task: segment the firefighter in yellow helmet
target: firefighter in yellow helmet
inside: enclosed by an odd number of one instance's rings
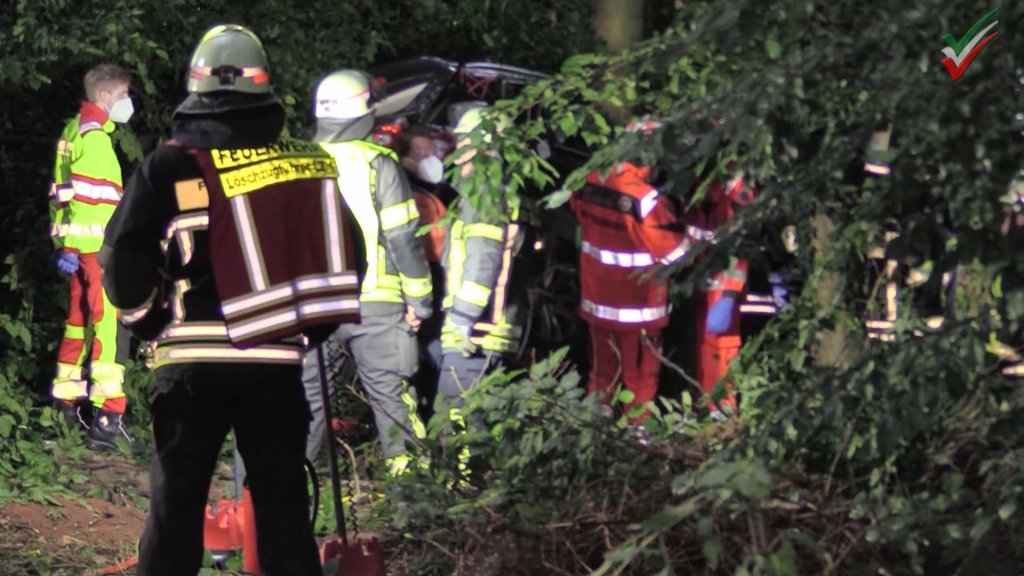
[[[211,476],[228,432],[233,430],[254,506],[259,563],[265,576],[319,576],[322,572],[310,519],[304,460],[310,412],[302,387],[303,335],[318,343],[341,322],[358,322],[358,277],[355,260],[343,248],[352,243],[334,181],[338,173],[334,160],[315,143],[280,137],[286,112],[273,92],[267,57],[259,39],[245,27],[222,24],[202,36],[188,68],[187,97],[173,113],[172,143],[158,147],[140,165],[108,227],[100,257],[111,301],[122,310],[128,326],[143,340],[155,340],[156,395],[152,406],[155,453],[150,473],[150,509],[139,547],[138,576],[177,576],[198,574],[203,555],[203,521]]]
[[[413,436],[424,436],[423,426],[418,417],[415,393],[409,384],[418,367],[419,356],[416,332],[422,322],[434,313],[430,269],[420,239],[416,236],[419,226],[419,215],[408,179],[393,150],[366,140],[375,124],[371,101],[371,78],[361,70],[339,70],[328,75],[318,84],[315,97],[316,141],[335,158],[339,168],[338,188],[361,228],[366,260],[360,295],[362,322],[358,325],[342,325],[329,341],[327,367],[330,378],[337,379],[346,347],[355,362],[358,378],[370,401],[383,451],[392,473],[398,473],[407,467],[406,440]],[[314,355],[307,358],[303,381],[314,416],[307,452],[309,459],[315,458],[321,445],[323,421],[319,407],[323,402]]]

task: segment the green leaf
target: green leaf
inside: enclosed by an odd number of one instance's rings
[[[712,569],[717,568],[721,551],[721,545],[718,539],[713,537],[707,537],[702,544],[702,552],[704,556],[708,561],[712,568]]]
[[[776,38],[769,36],[765,41],[765,50],[769,58],[773,60],[777,60],[781,54],[781,47],[779,43]]]

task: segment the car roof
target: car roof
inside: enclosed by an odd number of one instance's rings
[[[476,101],[491,103],[497,100],[514,96],[522,87],[547,77],[547,74],[519,67],[483,61],[461,63],[432,56],[424,56],[394,61],[368,69],[375,80],[377,123],[387,123],[403,118],[416,123],[449,125],[453,119],[447,117],[448,107],[461,102]]]

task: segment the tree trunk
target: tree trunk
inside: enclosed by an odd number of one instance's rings
[[[819,366],[845,369],[861,348],[849,337],[847,326],[849,318],[845,312],[839,311],[834,329],[823,331],[819,336],[814,352],[815,363]],[[816,290],[816,298],[819,309],[823,311],[833,311],[836,307],[836,295],[842,293],[843,275],[838,272],[826,272]],[[827,216],[820,214],[813,218],[812,223],[815,233],[812,243],[815,259],[823,258],[831,243],[831,239],[836,232],[836,226]]]

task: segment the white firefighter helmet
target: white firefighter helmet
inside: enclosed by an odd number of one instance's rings
[[[329,119],[348,120],[361,118],[371,113],[372,79],[368,74],[362,71],[353,69],[346,69],[333,72],[327,76],[318,84],[315,96],[315,117],[319,119]]]

